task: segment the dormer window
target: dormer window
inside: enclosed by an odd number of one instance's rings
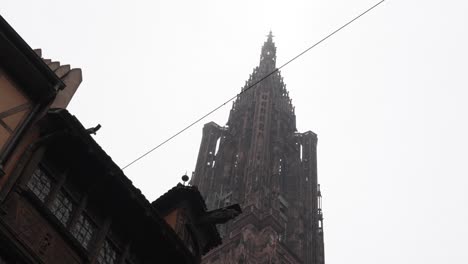
[[[222,240],[219,232],[215,225],[223,224],[239,215],[242,211],[239,205],[235,204],[230,206],[208,211],[204,202],[203,198],[198,190],[195,186],[186,186],[178,183],[178,185],[152,203],[154,207],[164,218],[167,224],[171,226],[186,248],[195,258],[199,259],[201,255],[206,253],[213,248],[221,244]],[[213,194],[227,199],[230,194],[219,193]],[[213,201],[207,203],[212,207],[220,206]],[[230,204],[233,200],[229,198],[225,202]]]

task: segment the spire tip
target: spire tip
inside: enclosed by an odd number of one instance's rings
[[[271,30],[270,29],[268,36],[267,34],[268,40],[269,41],[271,42],[273,37],[274,37]]]

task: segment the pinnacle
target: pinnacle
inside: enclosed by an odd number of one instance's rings
[[[267,42],[273,42],[272,38],[274,37],[271,30],[270,29],[268,36],[267,34],[268,39],[267,37]]]

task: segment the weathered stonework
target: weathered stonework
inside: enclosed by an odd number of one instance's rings
[[[234,221],[219,228],[223,238],[223,245],[204,256],[204,263],[291,263],[324,264],[323,228],[319,186],[317,183],[316,134],[310,131],[297,133],[295,111],[279,70],[249,90],[249,87],[276,69],[276,48],[270,34],[262,49],[259,67],[255,68],[242,90],[244,91],[233,104],[227,125],[223,127],[211,122],[204,126],[202,139],[195,171],[191,183],[197,186],[205,198],[209,209],[220,207],[233,203],[241,203],[244,213]]]

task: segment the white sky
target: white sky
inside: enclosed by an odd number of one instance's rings
[[[464,1],[387,0],[379,7],[282,70],[296,110],[299,131],[313,130],[319,137],[318,164],[324,199],[326,260],[328,264],[343,263],[369,264],[468,263],[468,165],[467,87],[468,41],[468,4]],[[0,13],[33,48],[42,48],[44,56],[83,69],[84,80],[69,109],[87,128],[100,123],[103,127],[95,138],[121,167],[238,92],[259,60],[260,50],[269,30],[273,31],[280,65],[378,1],[370,0],[246,1],[64,1],[37,1],[1,0]],[[149,200],[153,200],[180,181],[181,174],[194,170],[203,124],[212,120],[223,126],[227,120],[229,105],[126,170],[127,175]]]

